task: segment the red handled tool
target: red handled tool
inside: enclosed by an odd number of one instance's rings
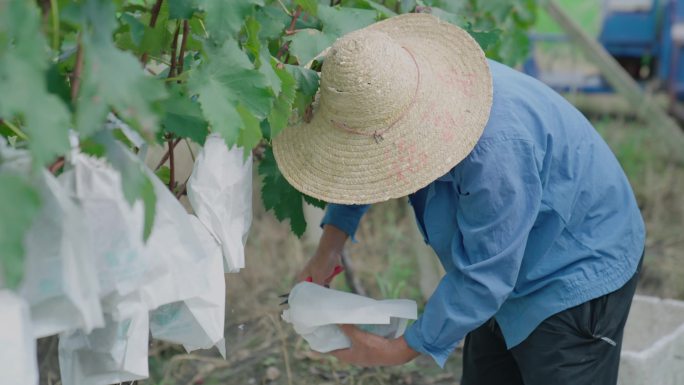
[[[344,271],[344,267],[341,265],[336,265],[331,274],[326,280],[326,282],[330,282],[333,278],[339,274]],[[289,292],[281,295],[278,297],[286,299],[279,305],[284,305],[288,303]],[[305,279],[306,282],[313,282],[313,278],[310,276]],[[324,286],[328,287],[329,285],[327,284]]]

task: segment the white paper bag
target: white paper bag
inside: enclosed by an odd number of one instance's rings
[[[224,259],[224,267],[227,272],[236,272],[245,267],[244,254],[244,249],[252,217],[252,161],[251,152],[245,161],[243,148],[234,147],[229,150],[223,139],[218,134],[213,134],[207,137],[204,147],[198,155],[191,175],[187,184],[188,198],[196,215],[220,243]]]
[[[31,328],[28,306],[23,299],[8,290],[0,290],[0,384],[7,385],[37,385],[39,380],[36,352],[36,345]]]
[[[104,324],[99,298],[99,286],[93,257],[86,248],[85,230],[81,221],[83,213],[69,198],[66,191],[46,169],[34,181],[41,195],[41,210],[24,237],[25,261],[24,277],[20,286],[20,292],[30,305],[34,333],[37,338],[79,328],[89,331]]]
[[[143,252],[143,234],[144,218],[143,207],[140,201],[131,206],[123,196],[120,173],[103,160],[91,157],[78,153],[74,153],[72,159],[73,168],[60,175],[60,181],[71,193],[74,199],[83,209],[82,221],[86,229],[81,237],[88,240],[88,250],[91,256],[96,262],[98,279],[100,283],[100,296],[104,297],[105,311],[109,309],[111,303],[116,303],[118,299],[136,291],[143,283],[147,282],[158,273],[158,269],[151,266],[153,262]]]
[[[82,213],[79,207],[72,202],[67,192],[46,169],[29,177],[30,157],[27,151],[13,149],[0,142],[0,156],[3,160],[2,169],[26,175],[30,183],[38,190],[41,200],[40,210],[24,237],[24,274],[19,289],[20,294],[30,306],[33,334],[38,338],[78,328],[89,330],[103,324],[102,312],[98,296],[99,285],[95,276],[95,263],[85,248],[85,242],[81,220]]]
[[[223,271],[221,250],[217,242],[204,226],[195,216],[188,215],[194,231],[198,236],[203,249],[203,257],[198,263],[195,273],[194,280],[202,280],[208,282],[208,287],[195,297],[165,305],[151,312],[150,328],[154,338],[184,345],[188,352],[199,348],[207,349],[217,344],[225,358],[225,347],[223,341],[225,310],[225,284]]]
[[[201,243],[190,221],[190,217],[176,198],[168,189],[149,169],[147,174],[152,182],[157,200],[155,217],[152,232],[145,246],[145,255],[160,266],[155,269],[155,277],[142,287],[141,292],[142,297],[149,309],[199,296],[207,292],[210,284],[206,276],[207,272],[204,266],[207,260],[206,250]]]
[[[303,337],[310,345],[312,349],[323,353],[331,351],[350,347],[351,343],[347,336],[340,330],[337,324],[356,324],[366,331],[388,338],[396,338],[404,334],[408,319],[417,319],[417,306],[415,301],[402,299],[396,300],[376,300],[354,294],[326,288],[319,285],[307,282],[301,282],[292,289],[288,299],[289,309],[283,310],[282,319],[293,325],[295,331]]]
[[[147,307],[140,301],[136,301],[132,317],[119,321],[114,321],[110,315],[106,315],[106,323],[104,328],[96,329],[89,334],[79,331],[60,335],[59,346],[59,360],[61,376],[63,385],[105,385],[142,379],[148,377],[148,340],[149,328]]]

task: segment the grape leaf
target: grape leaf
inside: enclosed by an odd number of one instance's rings
[[[304,200],[307,203],[313,206],[318,208],[323,209],[325,208],[327,204],[325,201],[314,198],[307,195],[303,194]]]
[[[35,167],[39,167],[52,161],[56,155],[62,154],[69,150],[68,131],[71,116],[61,99],[47,92],[46,70],[48,66],[46,41],[40,33],[40,15],[34,3],[18,0],[8,1],[0,15],[0,68],[0,116],[7,120],[22,118],[25,123],[24,129],[29,138],[29,148],[33,157]]]
[[[242,120],[236,109],[237,104],[242,104],[259,120],[264,118],[270,110],[274,96],[268,85],[268,79],[254,67],[245,54],[240,50],[235,41],[229,40],[217,49],[207,49],[208,60],[191,73],[188,83],[189,89],[194,93],[199,95],[200,106],[205,117],[215,131],[221,133],[229,146],[235,145],[242,125]]]
[[[281,130],[287,126],[290,116],[292,112],[292,108],[296,93],[296,81],[294,76],[289,73],[286,69],[278,69],[276,66],[275,71],[281,82],[281,90],[268,117],[270,128],[270,137],[274,138]],[[270,64],[276,65],[275,60]]]
[[[376,19],[377,12],[371,10],[354,8],[338,7],[319,6],[318,13],[318,17],[323,24],[322,31],[325,34],[336,38],[374,23]]]
[[[200,4],[205,13],[205,24],[210,37],[215,42],[222,42],[237,35],[241,28],[244,20],[253,12],[254,5],[259,5],[263,6],[263,0],[203,0]]]
[[[294,35],[289,37],[290,42],[289,52],[296,57],[300,65],[305,65],[335,41],[335,36],[327,34],[315,29],[305,29],[297,31]]]
[[[270,86],[273,91],[273,93],[277,95],[281,92],[281,80],[274,70],[274,64],[275,58],[271,58],[271,56],[265,46],[261,51],[260,56],[262,60],[261,66],[259,67],[259,71],[267,78]]]
[[[249,17],[245,23],[245,32],[247,36],[247,39],[243,46],[255,59],[255,62],[259,67],[260,63],[260,52],[261,48],[259,38],[259,31],[261,27],[258,21],[253,17]]]
[[[376,11],[373,10],[339,7],[318,6],[318,16],[323,24],[322,31],[309,28],[299,30],[293,35],[288,38],[291,42],[289,49],[290,53],[296,57],[300,65],[304,65],[333,43],[337,38],[345,34],[369,25],[376,21]]]
[[[5,285],[10,288],[16,288],[23,277],[24,235],[31,225],[40,208],[40,197],[37,191],[21,177],[5,172],[0,172],[0,248],[2,255],[0,263]]]
[[[166,185],[168,185],[170,181],[170,167],[164,165],[154,172],[157,177]]]
[[[318,15],[317,14],[318,5],[317,0],[294,0],[294,3],[301,7],[303,11],[308,13],[314,16]]]
[[[169,18],[172,19],[190,19],[193,15],[198,9],[197,0],[168,0]]]
[[[84,9],[84,29],[93,32],[82,36],[84,55],[84,64],[81,85],[77,102],[77,110],[76,128],[85,136],[97,131],[102,125],[110,109],[115,109],[120,117],[141,133],[143,137],[151,139],[158,128],[158,114],[160,109],[156,102],[165,97],[166,93],[162,84],[158,81],[144,74],[143,70],[135,56],[117,49],[110,38],[114,22],[114,8],[111,2],[104,0],[89,0]]]
[[[162,121],[162,125],[165,131],[172,133],[179,137],[188,138],[201,145],[203,145],[206,138],[209,133],[208,128],[208,124],[204,119],[202,112],[198,103],[181,94],[179,90],[172,89],[170,97],[163,102],[163,106],[166,112]]]
[[[283,11],[281,7],[275,6],[267,6],[258,9],[255,14],[256,20],[260,23],[261,27],[259,34],[259,38],[262,40],[272,40],[280,37],[286,27],[287,24],[291,18]]]
[[[378,12],[378,13],[381,18],[387,18],[392,17],[397,15],[397,13],[387,7],[372,0],[356,0],[352,6],[359,8],[372,9]]]
[[[277,219],[281,221],[289,218],[291,229],[297,236],[301,237],[306,229],[306,223],[303,211],[302,194],[289,184],[279,171],[271,148],[267,147],[263,158],[260,162],[258,168],[259,174],[263,177],[262,196],[262,200],[266,209],[273,211]]]
[[[237,144],[245,149],[245,160],[249,153],[260,141],[262,137],[260,126],[260,121],[253,116],[244,106],[238,105],[236,109],[242,121],[242,126],[238,137]]]
[[[286,70],[292,74],[295,78],[297,86],[297,90],[294,102],[293,103],[293,108],[296,109],[299,115],[303,115],[305,110],[311,103],[319,87],[319,77],[317,72],[300,66],[286,65]]]

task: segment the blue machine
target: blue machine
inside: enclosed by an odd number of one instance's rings
[[[598,41],[626,70],[634,78],[640,81],[656,79],[673,99],[684,100],[684,24],[684,0],[604,0],[602,24]],[[523,71],[540,79],[559,91],[576,91],[588,93],[603,92],[613,92],[601,76],[572,76],[568,74],[545,74],[540,72],[535,60],[532,56],[523,66]],[[531,35],[532,42],[546,41],[557,42],[568,40],[565,36]]]

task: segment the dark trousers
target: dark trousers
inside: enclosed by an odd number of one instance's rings
[[[502,334],[496,321],[492,319],[466,336],[464,348],[462,385],[616,385],[624,328],[636,287],[641,262],[636,274],[620,289],[554,315],[542,322],[527,339],[510,350],[506,348]]]

